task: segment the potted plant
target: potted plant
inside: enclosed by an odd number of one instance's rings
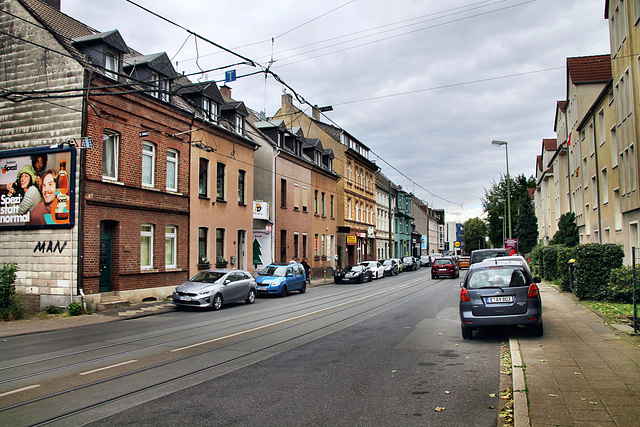
[[[222,257],[217,257],[216,260],[216,268],[226,268],[228,264],[228,261]]]
[[[206,269],[210,268],[210,262],[208,257],[204,256],[203,256],[199,258],[197,267],[198,267],[199,271],[201,269]]]

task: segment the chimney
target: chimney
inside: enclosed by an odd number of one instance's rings
[[[40,0],[44,3],[45,3],[59,11],[62,9],[60,9],[61,5],[61,0]]]
[[[318,106],[316,105],[314,105],[312,109],[312,118],[317,121],[320,121],[320,110]]]
[[[224,85],[220,87],[220,91],[222,95],[228,98],[232,98],[231,93],[231,89],[229,86],[225,85]]]
[[[284,93],[281,98],[281,101],[283,110],[288,111],[292,105],[292,97],[290,94]]]

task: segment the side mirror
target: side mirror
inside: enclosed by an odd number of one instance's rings
[[[533,277],[533,283],[541,283],[541,278],[536,276],[537,277]]]
[[[224,285],[226,285],[230,283],[231,281],[230,279],[226,279],[224,282]]]
[[[460,287],[463,288],[464,286],[464,282],[460,282]]]

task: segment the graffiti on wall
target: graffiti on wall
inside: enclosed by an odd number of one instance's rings
[[[53,241],[43,241],[41,242],[37,242],[36,246],[35,246],[33,251],[34,253],[38,252],[43,253],[62,253],[66,246],[68,241],[58,241],[54,243]]]

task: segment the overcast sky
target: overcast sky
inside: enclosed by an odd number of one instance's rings
[[[135,2],[185,29],[164,20],[124,0],[61,0],[63,12],[100,31],[118,29],[128,45],[145,54],[165,51],[178,72],[193,73],[191,80],[224,80],[225,67],[243,60],[189,34],[188,30],[265,66],[273,59],[270,69],[313,106],[334,106],[328,117],[371,149],[370,159],[378,162],[384,174],[436,209],[446,209],[446,221],[461,221],[482,215],[481,202],[486,190],[506,172],[505,150],[491,145],[493,139],[508,141],[510,175],[535,176],[535,158],[541,151],[542,138],[555,138],[554,121],[556,101],[566,99],[566,58],[610,53],[608,23],[604,18],[604,0],[450,0],[445,2],[429,0],[323,0],[286,0],[264,1],[236,0],[183,0],[179,2],[140,0]],[[259,73],[230,83],[233,97],[270,116],[279,109],[283,85]],[[242,65],[232,67],[239,77],[262,69]]]

